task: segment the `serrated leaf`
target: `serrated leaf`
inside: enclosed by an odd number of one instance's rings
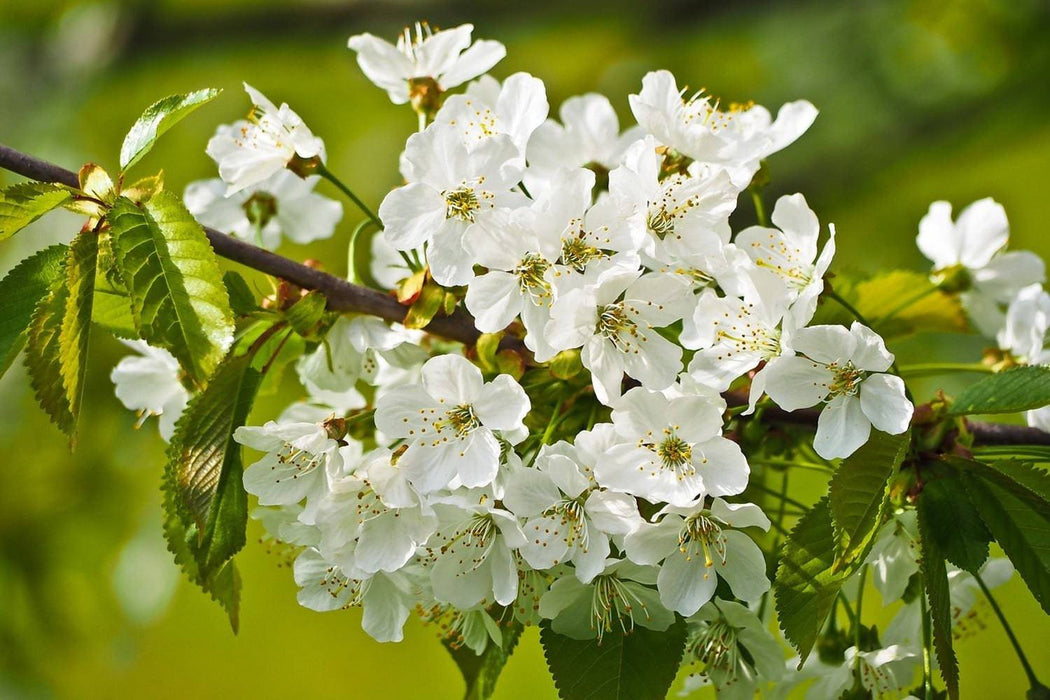
[[[247,353],[226,360],[219,368],[205,389],[191,400],[178,422],[169,448],[165,483],[169,492],[167,502],[176,509],[166,515],[180,518],[186,531],[197,532],[197,541],[190,546],[201,576],[207,580],[244,546],[247,517],[247,499],[242,483],[242,468],[239,445],[233,440],[233,434],[246,420],[262,377],[261,373],[251,367],[252,355]]]
[[[1050,367],[1033,365],[1014,368],[988,376],[970,385],[960,393],[950,407],[950,415],[963,415],[1023,412],[1050,404]]]
[[[158,101],[146,109],[128,132],[122,146],[120,156],[120,166],[122,171],[126,171],[150,151],[157,139],[170,128],[201,106],[209,102],[221,93],[221,89],[208,88],[185,94],[172,95]]]
[[[328,298],[320,291],[311,291],[284,312],[285,317],[293,329],[301,336],[308,337],[316,329],[324,314]]]
[[[223,276],[223,281],[229,295],[231,310],[238,316],[247,316],[259,308],[256,301],[255,296],[244,277],[234,271],[227,271]]]
[[[596,640],[577,640],[555,633],[547,623],[541,624],[541,641],[547,663],[560,697],[564,700],[664,700],[677,672],[685,645],[686,625],[679,616],[671,627],[661,632],[637,626],[627,635],[616,628],[606,633],[600,646]]]
[[[69,201],[73,195],[69,189],[52,183],[28,182],[14,185],[0,192],[0,241],[5,240],[49,212]]]
[[[923,470],[925,482],[917,504],[919,510],[926,515],[927,535],[933,539],[938,552],[956,566],[973,574],[977,574],[989,556],[989,544],[991,536],[970,499],[958,473],[947,470],[932,470],[928,468]]]
[[[828,501],[827,496],[816,503],[795,525],[784,544],[773,587],[779,622],[785,638],[798,650],[801,664],[808,656],[843,584],[867,555],[871,542],[846,566],[835,569],[836,540]]]
[[[34,310],[62,274],[68,248],[64,245],[54,245],[40,251],[20,262],[0,282],[0,297],[3,301],[4,311],[0,316],[0,377],[9,368],[25,342],[26,331],[32,319]]]
[[[935,526],[930,519],[935,513],[931,509],[919,507],[918,512],[918,522],[921,550],[920,567],[924,583],[932,626],[934,646],[939,664],[941,674],[950,698],[957,700],[959,693],[959,675],[957,659],[953,647],[952,628],[953,624],[951,599],[944,553],[938,547],[936,537],[932,531]]]
[[[73,440],[82,392],[95,277],[98,239],[92,232],[79,234],[66,252],[61,272],[49,292],[36,306],[27,336],[26,365],[38,402],[59,428]]]
[[[955,468],[972,473],[1003,488],[1033,508],[1042,512],[1050,512],[1050,473],[1031,464],[1017,460],[1003,460],[987,463],[955,457],[946,457],[945,462]]]
[[[234,324],[228,296],[215,255],[201,227],[193,218],[176,195],[165,190],[140,206],[123,197],[116,199],[109,216],[114,252],[132,301],[132,310],[140,336],[151,345],[168,349],[178,360],[189,376],[198,385],[202,385],[222,360],[233,336]]]
[[[1035,509],[998,485],[965,471],[961,475],[967,492],[989,531],[1009,558],[1033,595],[1046,613],[1050,615],[1050,514],[1044,510]]]
[[[483,653],[479,655],[467,646],[454,647],[445,642],[444,645],[452,657],[465,681],[466,687],[465,698],[487,698],[491,697],[501,672],[517,645],[524,627],[519,623],[513,621],[501,628],[502,642],[499,646],[490,640]]]
[[[873,431],[867,443],[841,462],[829,485],[829,504],[839,555],[835,565],[839,567],[854,560],[859,552],[865,549],[877,532],[888,497],[887,488],[889,480],[899,467],[906,454],[910,439],[910,434],[889,435],[880,431]]]

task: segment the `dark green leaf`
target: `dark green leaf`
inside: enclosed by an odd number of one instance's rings
[[[924,514],[927,530],[926,536],[932,538],[938,551],[956,566],[976,575],[988,558],[991,536],[970,499],[958,473],[950,470],[923,469],[925,484],[918,500],[918,509]]]
[[[179,95],[173,95],[160,100],[146,109],[128,132],[122,146],[120,156],[120,166],[122,171],[126,171],[146,155],[160,136],[185,117],[220,94],[221,90],[209,88]]]
[[[1050,473],[1028,463],[1017,460],[1005,460],[989,463],[980,462],[952,457],[945,460],[956,468],[970,472],[1005,489],[1031,507],[1044,512],[1050,512]]]
[[[1050,367],[1033,365],[1017,367],[986,377],[972,384],[960,393],[951,406],[950,412],[954,415],[1013,413],[1034,409],[1050,404]]]
[[[199,586],[226,611],[234,634],[239,630],[239,597],[241,586],[241,580],[234,561],[230,560],[216,573],[210,577],[203,577],[195,557],[197,535],[194,527],[187,531],[180,519],[172,514],[174,507],[169,500],[173,491],[166,489],[164,506],[165,510],[164,532],[169,550],[188,579]]]
[[[900,465],[906,453],[910,440],[908,433],[893,436],[874,430],[868,442],[854,453],[842,461],[830,483],[829,494],[830,511],[839,551],[836,567],[851,562],[871,541],[878,529],[888,497],[887,486],[890,478]]]
[[[678,670],[685,644],[686,623],[679,617],[670,628],[661,632],[636,626],[630,634],[623,634],[617,627],[605,634],[600,645],[597,640],[577,640],[555,633],[546,622],[541,625],[541,641],[547,663],[560,696],[564,700],[664,700]]]
[[[98,253],[98,236],[91,232],[84,232],[76,237],[70,247],[65,268],[67,285],[69,290],[64,317],[59,336],[59,344],[62,376],[71,412],[75,420],[79,413],[82,400],[92,313]]]
[[[70,189],[51,183],[28,182],[14,185],[0,192],[0,240],[7,239],[45,214],[69,201],[72,196]]]
[[[247,316],[259,308],[254,294],[245,279],[238,273],[234,271],[227,271],[223,276],[223,281],[229,295],[231,308],[234,314],[238,316]]]
[[[934,646],[942,675],[950,698],[957,699],[959,694],[959,677],[958,665],[952,642],[952,608],[944,553],[938,547],[937,540],[932,531],[934,525],[929,518],[937,516],[936,511],[920,507],[918,511],[918,522],[922,556],[920,563],[932,625]]]
[[[0,317],[0,377],[9,368],[25,341],[26,331],[32,319],[34,309],[62,275],[67,246],[55,245],[44,249],[25,259],[12,269],[0,282],[0,299],[3,299],[4,310]]]
[[[785,542],[773,586],[777,613],[784,636],[798,650],[801,664],[807,658],[843,584],[867,554],[870,544],[857,554],[849,565],[835,569],[836,540],[828,501],[825,497],[819,501],[798,521]]]
[[[170,350],[196,385],[202,385],[222,360],[233,336],[233,319],[225,286],[213,251],[202,229],[174,193],[163,191],[140,206],[123,197],[117,199],[109,215],[115,253],[121,272],[121,277],[131,296],[133,314],[141,337],[150,344]]]
[[[966,472],[961,475],[967,491],[988,529],[1010,560],[1044,610],[1050,615],[1050,513],[1043,509],[1036,509],[997,484]]]
[[[484,652],[479,655],[466,646],[454,647],[445,642],[446,648],[462,674],[466,685],[465,698],[487,698],[491,697],[501,672],[518,643],[524,627],[519,623],[513,621],[501,628],[502,644],[498,646],[490,640]]]

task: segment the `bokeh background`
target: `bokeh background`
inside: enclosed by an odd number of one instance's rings
[[[493,71],[499,78],[524,69],[545,80],[553,106],[572,94],[595,90],[608,94],[628,124],[627,96],[649,69],[670,68],[682,82],[736,101],[753,99],[774,109],[785,101],[805,96],[819,107],[822,115],[802,141],[772,159],[770,196],[802,190],[823,220],[838,224],[838,269],[926,268],[913,243],[918,221],[934,198],[962,205],[989,194],[1005,204],[1012,224],[1012,245],[1050,256],[1046,222],[1050,158],[1050,10],[1045,0],[871,0],[867,2],[552,0],[517,2],[182,0],[75,2],[0,0],[0,141],[73,168],[90,160],[114,168],[123,134],[145,106],[166,95],[208,86],[226,87],[225,95],[166,135],[138,171],[163,168],[170,188],[215,174],[202,150],[215,125],[244,116],[249,107],[239,85],[245,79],[277,101],[288,101],[327,142],[331,168],[374,205],[397,182],[397,154],[416,121],[410,110],[395,107],[360,74],[344,42],[362,30],[389,37],[418,18],[443,27],[473,21],[477,36],[504,41],[509,56]],[[361,633],[357,612],[316,614],[296,606],[294,584],[283,560],[253,541],[238,558],[245,578],[240,636],[233,637],[220,610],[178,577],[161,540],[159,483],[164,447],[151,423],[141,430],[113,396],[108,371],[126,350],[100,335],[93,345],[79,446],[74,455],[35,405],[19,366],[0,381],[0,697],[344,697],[457,698],[462,692],[457,671],[438,643],[435,630],[412,622],[402,645],[378,645]],[[964,698],[1021,697],[1026,685],[1001,629],[984,609],[987,630],[958,641]],[[998,595],[1044,681],[1050,676],[1050,625],[1017,578]],[[499,698],[555,698],[534,629],[511,660],[497,691]],[[5,270],[34,249],[72,236],[80,223],[59,214],[0,246],[0,267]],[[285,246],[286,256],[319,258],[333,273],[345,272],[347,237],[356,221],[351,209],[332,240],[306,248]],[[974,356],[981,344],[958,338],[921,336],[892,349],[907,357]],[[256,403],[255,423],[273,417],[297,392],[293,381]],[[744,206],[738,224],[751,223]],[[816,500],[817,487],[799,498]],[[880,607],[873,596],[864,612]]]

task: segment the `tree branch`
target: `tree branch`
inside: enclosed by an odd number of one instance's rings
[[[320,291],[326,296],[330,310],[367,313],[391,321],[402,322],[408,309],[389,294],[354,284],[336,276],[291,260],[211,228],[203,228],[216,254],[251,268],[282,279],[306,289]],[[77,175],[66,169],[0,144],[0,167],[33,180],[63,184],[72,187],[79,187]],[[437,317],[424,329],[429,333],[468,344],[475,343],[480,334],[476,329],[472,317],[461,308],[450,316]],[[500,346],[527,352],[519,339],[506,336]]]
[[[208,227],[203,228],[217,255],[308,289],[322,292],[327,297],[329,310],[366,313],[391,321],[402,322],[408,309],[389,294],[350,283],[343,279],[317,269],[309,267]],[[77,175],[61,167],[0,144],[0,167],[33,180],[63,184],[72,187],[79,187]],[[967,421],[977,444],[990,445],[1027,444],[1050,445],[1050,433],[1034,428],[976,421]],[[451,316],[435,318],[424,330],[429,333],[468,344],[474,343],[480,335],[469,313],[458,308]],[[814,426],[819,413],[813,409],[791,412],[772,407],[764,415],[773,422]],[[521,340],[505,335],[500,345],[529,355]],[[740,392],[728,392],[724,395],[729,406],[747,405],[747,395]]]

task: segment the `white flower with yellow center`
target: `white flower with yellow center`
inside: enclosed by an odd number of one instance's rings
[[[153,347],[140,340],[120,342],[138,353],[121,359],[111,372],[110,379],[114,383],[116,396],[128,409],[140,412],[143,421],[150,416],[159,416],[159,432],[166,442],[174,433],[176,423],[188,404],[190,394],[181,381],[182,370],[177,360],[166,349]]]
[[[455,128],[435,123],[423,131],[409,137],[402,159],[402,172],[408,184],[394,190],[385,197],[379,209],[379,216],[384,226],[383,236],[398,250],[407,251],[427,245],[427,257],[434,279],[444,285],[466,285],[473,277],[474,254],[465,245],[464,235],[469,228],[487,218],[496,207],[515,207],[528,202],[521,194],[511,191],[521,178],[521,169],[513,165],[517,150],[512,140],[504,135],[495,135],[468,149]]]
[[[404,439],[408,447],[397,463],[411,484],[423,494],[461,485],[472,488],[490,485],[496,477],[500,463],[501,447],[500,438],[505,441],[523,437],[523,419],[530,409],[530,401],[521,387],[511,376],[502,374],[486,384],[479,369],[460,355],[443,355],[431,359],[422,367],[422,383],[398,387],[382,396],[377,403],[374,425],[390,440]]]
[[[865,326],[855,321],[848,330],[842,326],[826,325],[814,326],[797,331],[792,342],[796,355],[782,358],[769,370],[764,391],[784,410],[791,411],[825,403],[818,420],[813,447],[822,458],[831,459],[849,456],[867,441],[872,426],[889,434],[899,434],[908,429],[914,408],[906,396],[905,385],[900,377],[885,373],[893,364],[893,355],[887,351],[882,338]]]
[[[703,496],[721,496],[737,494],[743,491],[748,482],[749,466],[738,445],[722,436],[724,400],[716,394],[692,394],[669,390],[663,393],[637,387],[627,392],[616,404],[611,418],[620,442],[599,456],[594,473],[598,483],[607,488],[641,497],[653,503],[667,503],[687,507]]]
[[[404,104],[414,97],[418,99],[437,99],[443,91],[456,87],[488,71],[505,56],[505,47],[499,42],[488,40],[471,41],[473,25],[465,24],[446,30],[434,30],[424,22],[403,30],[395,45],[368,33],[352,36],[348,41],[348,47],[357,53],[357,62],[364,73],[374,84],[387,91],[393,104]],[[438,94],[431,96],[419,93],[434,89]]]
[[[470,84],[464,94],[448,97],[435,117],[435,122],[446,125],[460,132],[465,144],[470,148],[492,136],[504,135],[510,138],[518,150],[517,164],[524,168],[526,147],[533,132],[546,119],[549,109],[545,87],[542,81],[526,73],[515,73],[501,83],[488,75]]]
[[[544,173],[563,168],[587,167],[606,175],[619,165],[628,147],[642,136],[636,126],[621,134],[619,120],[608,98],[595,92],[582,95],[571,97],[563,102],[558,113],[561,123],[549,118],[536,129],[528,143],[528,156],[530,167]]]
[[[277,107],[257,90],[245,83],[244,87],[252,100],[253,106],[249,120],[220,127],[207,145],[207,154],[217,162],[221,179],[228,184],[226,195],[231,195],[245,188],[261,183],[288,166],[294,158],[325,160],[324,142],[314,135],[299,116],[286,104]]]
[[[761,160],[793,143],[810,127],[817,115],[816,107],[804,100],[785,104],[779,111],[775,121],[764,107],[751,103],[730,105],[726,108],[702,90],[685,98],[686,89],[679,90],[673,75],[665,69],[648,73],[643,79],[640,93],[629,97],[631,108],[640,126],[666,146],[699,162],[716,164],[727,169],[737,187],[746,188],[759,168]]]
[[[643,524],[625,538],[625,550],[629,559],[643,565],[661,564],[657,584],[663,606],[687,617],[694,614],[714,596],[718,578],[724,579],[736,597],[746,602],[757,601],[769,588],[764,555],[752,538],[736,529],[749,526],[767,530],[771,523],[758,506],[751,504],[729,504],[716,497],[707,508],[701,500],[697,506],[687,507],[668,506],[661,510],[662,518],[657,522]]]

